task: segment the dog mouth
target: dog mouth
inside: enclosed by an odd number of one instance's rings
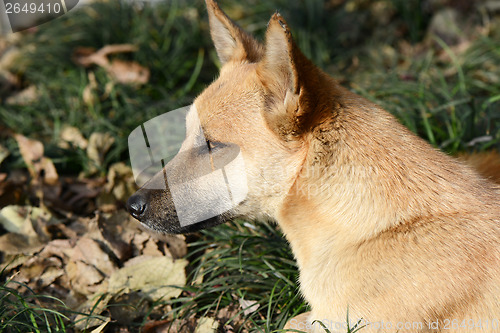
[[[186,226],[181,226],[171,222],[170,220],[156,221],[152,220],[144,221],[139,221],[142,227],[148,231],[152,233],[163,235],[164,234],[188,234],[196,232],[216,226],[227,222],[231,218],[223,216],[217,216],[194,224]]]
[[[181,223],[174,205],[168,191],[162,190],[153,190],[141,189],[128,199],[126,206],[128,211],[134,218],[140,222],[142,226],[153,233],[164,234],[185,234],[195,232],[222,224],[238,216],[234,215],[235,208],[216,215],[201,220],[194,223],[185,224]],[[155,209],[154,206],[160,206],[162,209]]]

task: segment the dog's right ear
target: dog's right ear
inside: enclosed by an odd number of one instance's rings
[[[261,58],[263,54],[263,49],[262,45],[230,19],[220,8],[214,0],[206,0],[207,10],[208,10],[211,35],[220,61],[222,65],[230,61],[239,61],[258,62]]]
[[[331,107],[332,101],[330,86],[334,85],[331,79],[314,65],[300,50],[293,39],[290,29],[284,19],[279,13],[275,13],[269,22],[266,33],[265,46],[265,53],[258,67],[258,74],[262,82],[266,83],[265,87],[266,91],[265,98],[266,111],[264,117],[268,125],[274,132],[287,141],[292,140],[308,132],[326,118]]]

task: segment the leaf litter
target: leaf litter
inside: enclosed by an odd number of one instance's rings
[[[0,205],[3,198],[12,196],[8,184],[26,195],[18,198],[9,198],[0,210],[0,257],[2,261],[3,275],[10,287],[23,294],[30,290],[36,294],[52,296],[63,301],[66,307],[81,314],[72,316],[76,331],[92,329],[96,332],[101,332],[111,325],[121,327],[142,322],[152,313],[156,313],[156,321],[168,312],[169,306],[159,305],[151,312],[154,305],[180,296],[186,283],[187,247],[184,236],[166,236],[161,239],[151,237],[124,209],[124,202],[136,189],[131,169],[123,163],[117,163],[110,166],[106,177],[86,178],[64,177],[59,176],[52,160],[45,155],[44,147],[41,142],[18,134],[13,134],[28,172],[12,172],[2,178],[0,185]],[[70,149],[80,149],[87,152],[89,163],[97,168],[104,166],[105,155],[115,140],[107,133],[94,133],[87,141],[75,127],[66,127],[61,131],[59,147]],[[7,157],[8,153],[4,147],[1,153]],[[196,327],[196,322],[192,322],[188,327]],[[45,304],[49,307],[57,304]]]
[[[79,47],[74,50],[72,59],[77,64],[84,67],[89,67],[96,65],[102,68],[106,71],[110,78],[119,83],[134,85],[139,85],[147,83],[149,81],[150,73],[149,69],[133,61],[126,61],[119,59],[114,59],[110,61],[108,58],[111,54],[126,53],[134,52],[138,50],[137,46],[129,44],[120,44],[116,45],[107,45],[96,51],[94,48],[86,47]],[[90,77],[89,90],[95,89],[96,85],[95,78]]]

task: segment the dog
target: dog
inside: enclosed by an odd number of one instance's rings
[[[159,233],[185,233],[216,225],[236,217],[276,221],[290,244],[299,267],[301,292],[312,310],[289,320],[285,328],[321,333],[325,327],[334,332],[345,332],[348,327],[364,327],[365,331],[446,332],[500,332],[500,186],[482,176],[470,166],[439,151],[404,127],[390,114],[375,104],[344,88],[305,57],[297,46],[283,17],[276,12],[269,21],[264,42],[259,42],[233,22],[213,0],[206,0],[212,39],[222,66],[219,77],[196,98],[186,121],[187,135],[182,147],[182,164],[177,157],[151,180],[163,182],[166,170],[181,177],[195,166],[201,155],[191,149],[200,135],[193,118],[196,111],[209,151],[215,156],[229,145],[237,146],[244,162],[247,191],[244,200],[228,210],[195,224],[183,225],[178,220],[170,189],[141,188],[127,201],[128,211],[145,226]],[[489,176],[500,178],[499,160],[498,155],[478,163]],[[201,197],[209,191],[201,184],[190,188],[190,195]]]

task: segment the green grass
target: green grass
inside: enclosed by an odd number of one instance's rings
[[[13,282],[8,281],[0,286],[0,332],[34,332],[38,333],[43,332],[66,332],[69,319],[66,315],[54,309],[57,305],[60,307],[65,305],[57,299],[49,296],[37,295],[32,291],[24,286],[26,293],[21,294],[18,290],[12,287]],[[41,301],[53,303],[51,308],[41,305]]]
[[[209,35],[206,11],[202,2],[189,3],[174,0],[140,8],[126,1],[95,2],[78,13],[72,13],[39,27],[35,33],[26,35],[18,43],[24,55],[12,70],[21,77],[23,88],[35,84],[39,93],[38,99],[27,106],[0,104],[0,124],[44,143],[46,154],[54,160],[59,173],[75,175],[88,169],[88,157],[82,150],[58,148],[59,133],[65,125],[77,126],[87,139],[93,132],[109,132],[116,140],[99,171],[102,176],[112,162],[128,160],[127,137],[134,128],[155,116],[188,104],[217,74],[218,63]],[[269,18],[277,8],[289,23],[299,46],[318,65],[344,81],[347,86],[393,113],[410,129],[436,146],[452,154],[466,150],[500,149],[500,24],[492,25],[492,32],[475,40],[467,52],[459,55],[437,38],[432,41],[440,47],[428,48],[416,55],[399,52],[398,43],[402,38],[414,44],[422,41],[430,17],[417,2],[396,0],[376,2],[350,0],[326,9],[322,0],[289,3],[283,0],[245,2],[229,0],[221,3],[222,8],[244,28],[262,38]],[[207,230],[190,243],[191,281],[204,280],[186,287],[182,297],[168,303],[173,307],[166,317],[184,318],[213,316],[222,308],[233,306],[239,309],[230,320],[239,328],[249,324],[255,332],[269,332],[281,328],[287,319],[307,309],[298,292],[296,267],[288,245],[276,227],[263,223],[247,224],[238,221]],[[70,59],[74,49],[81,46],[99,48],[106,45],[129,43],[139,46],[139,52],[116,56],[147,66],[151,72],[150,82],[137,88],[115,83],[108,92],[110,80],[104,70],[95,67],[88,69],[76,66]],[[47,322],[54,333],[68,331],[68,322],[65,314],[40,306],[37,295],[20,293],[4,284],[0,289],[0,331],[26,327],[26,331],[47,331]],[[13,138],[0,136],[11,154],[0,166],[0,172],[7,172],[24,166]],[[89,72],[96,73],[96,103],[88,104],[83,99],[83,91],[89,83]],[[239,307],[239,298],[259,302],[258,310],[245,316]],[[382,5],[380,12],[374,11],[374,5]],[[354,58],[360,63],[353,67]],[[445,53],[449,60],[442,60]]]
[[[353,86],[357,92],[380,105],[398,117],[403,124],[435,146],[452,154],[462,151],[480,151],[493,148],[500,149],[500,68],[496,64],[500,63],[500,43],[484,36],[476,41],[468,51],[458,56],[440,40],[436,39],[452,62],[442,64],[437,54],[432,49],[424,55],[411,61],[405,72],[400,71],[395,64],[387,65],[387,59],[372,57],[371,62],[372,67],[361,71],[352,78]],[[398,57],[393,63],[409,60]],[[487,69],[495,66],[495,70]]]
[[[131,3],[113,1],[108,3],[98,2],[76,13],[42,25],[36,33],[23,39],[21,48],[24,56],[14,69],[24,78],[24,85],[36,85],[40,96],[36,103],[26,106],[1,106],[0,111],[0,120],[8,127],[18,132],[43,140],[49,156],[65,156],[59,160],[58,168],[63,169],[67,167],[82,168],[86,164],[85,155],[58,149],[57,144],[60,131],[63,125],[77,126],[87,138],[94,132],[109,132],[115,137],[116,143],[108,155],[103,169],[113,161],[127,160],[127,137],[131,130],[146,120],[170,110],[189,104],[195,94],[201,90],[204,84],[216,75],[216,67],[207,59],[208,40],[202,35],[201,4],[195,7],[188,7],[176,1],[162,4],[155,8],[146,7],[142,10],[136,9]],[[121,84],[114,84],[109,92],[105,93],[106,85],[111,82],[104,70],[95,68],[87,69],[75,65],[71,59],[74,49],[81,46],[99,49],[107,44],[136,44],[141,51],[121,56],[126,60],[135,61],[148,67],[151,72],[150,81],[142,87],[134,88]],[[85,103],[81,95],[89,82],[88,71],[94,71],[98,85],[96,92],[99,101],[94,104]]]
[[[203,238],[189,244],[192,270],[191,281],[202,279],[201,283],[194,282],[185,292],[189,296],[173,301],[180,304],[174,308],[175,316],[183,318],[200,315],[215,316],[218,310],[233,305],[238,305],[240,298],[250,301],[256,301],[259,306],[257,310],[246,316],[242,315],[245,309],[241,309],[229,320],[228,324],[237,317],[244,317],[244,322],[236,325],[238,329],[247,323],[256,332],[269,332],[282,328],[289,318],[308,310],[299,295],[297,284],[298,272],[289,247],[283,236],[275,227],[265,223],[253,223],[239,221],[202,231]]]

